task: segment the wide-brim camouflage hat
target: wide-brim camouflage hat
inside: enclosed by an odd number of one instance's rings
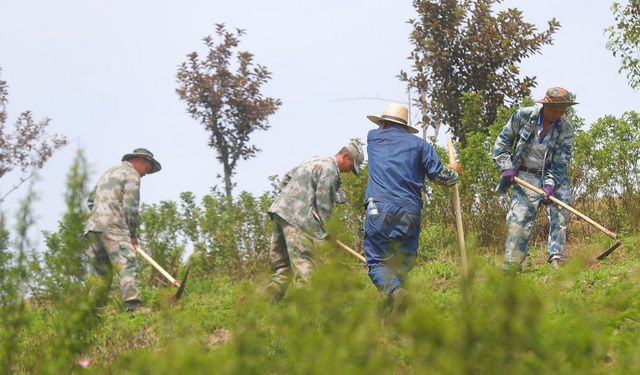
[[[579,103],[573,100],[574,97],[572,93],[565,89],[561,87],[552,87],[547,90],[545,97],[535,102],[540,103],[544,106],[557,106],[562,107],[571,106]]]
[[[383,122],[389,122],[396,123],[402,125],[407,128],[410,133],[419,133],[418,129],[413,127],[408,124],[408,108],[406,105],[395,103],[389,103],[385,108],[381,116],[368,115],[367,118],[371,121],[378,125],[382,125]]]
[[[353,174],[360,175],[361,167],[364,161],[364,153],[362,147],[359,142],[351,141],[346,147],[351,153],[353,157]]]
[[[139,157],[149,161],[153,167],[149,173],[149,174],[157,172],[161,170],[161,165],[154,157],[153,153],[147,149],[143,148],[137,148],[131,153],[126,154],[122,157],[122,161],[126,161],[136,157]]]

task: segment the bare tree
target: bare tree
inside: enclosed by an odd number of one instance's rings
[[[7,82],[0,79],[0,178],[17,168],[21,169],[22,175],[18,185],[26,180],[29,171],[41,168],[54,152],[67,144],[66,137],[55,134],[49,136],[46,131],[51,119],[47,118],[39,121],[35,121],[30,111],[22,112],[17,119],[13,131],[7,133],[6,124],[8,116],[6,107],[8,102],[8,87]],[[16,186],[0,198],[0,203]]]
[[[271,74],[265,66],[254,64],[252,53],[237,50],[243,30],[238,29],[233,33],[226,30],[224,24],[216,24],[217,43],[211,35],[202,38],[207,49],[207,54],[201,58],[195,51],[188,55],[188,60],[179,66],[177,77],[180,87],[176,90],[181,100],[186,101],[188,113],[202,124],[209,133],[208,145],[216,150],[216,158],[223,166],[226,197],[231,198],[233,185],[232,180],[239,159],[245,160],[255,156],[260,150],[248,142],[252,131],[269,129],[268,117],[276,112],[281,103],[279,99],[263,96],[261,92],[262,85],[269,80]],[[234,62],[236,64],[234,73],[232,70]]]

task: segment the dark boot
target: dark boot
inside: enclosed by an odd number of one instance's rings
[[[271,303],[276,303],[278,302],[284,297],[286,290],[282,285],[272,282],[270,282],[269,286],[266,288],[265,293],[268,299]]]
[[[124,302],[125,308],[126,311],[131,313],[140,314],[147,314],[151,312],[151,308],[145,307],[142,303],[142,301],[135,299],[137,300],[128,300]]]
[[[409,302],[409,298],[404,288],[398,287],[389,295],[390,305],[392,313],[404,313],[408,306]]]

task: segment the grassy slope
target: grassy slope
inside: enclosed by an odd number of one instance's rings
[[[155,310],[151,315],[131,317],[114,309],[106,314],[105,322],[95,334],[95,344],[87,353],[91,359],[90,367],[82,372],[125,374],[130,373],[174,374],[179,373],[319,373],[460,373],[479,374],[510,373],[640,373],[640,292],[640,257],[636,251],[640,238],[631,238],[606,261],[595,265],[587,261],[609,244],[602,242],[572,248],[573,260],[555,273],[544,262],[544,250],[534,248],[523,273],[516,276],[503,274],[499,269],[500,256],[493,254],[473,256],[474,274],[468,284],[460,285],[456,253],[452,249],[412,270],[409,287],[413,303],[403,315],[388,314],[377,291],[371,286],[364,269],[335,249],[325,249],[325,254],[333,254],[319,267],[309,287],[290,291],[283,302],[271,306],[258,291],[262,282],[243,281],[235,283],[223,277],[205,280],[191,279],[184,297],[177,306],[170,308],[164,302],[167,290],[148,296]]]

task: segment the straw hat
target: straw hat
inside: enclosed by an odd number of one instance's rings
[[[144,148],[137,148],[131,153],[126,154],[122,157],[122,161],[126,161],[136,157],[139,157],[149,161],[153,167],[149,173],[149,174],[157,172],[161,170],[161,165],[154,157],[152,152]]]
[[[538,103],[549,106],[565,107],[574,105],[579,103],[573,101],[573,95],[567,90],[561,87],[553,87],[548,89],[544,98],[536,101]]]
[[[389,103],[385,108],[382,115],[380,117],[372,115],[368,115],[367,118],[373,122],[378,125],[382,125],[383,122],[389,122],[396,123],[402,125],[407,128],[410,133],[419,133],[418,129],[408,125],[408,108],[406,105],[395,103]]]

